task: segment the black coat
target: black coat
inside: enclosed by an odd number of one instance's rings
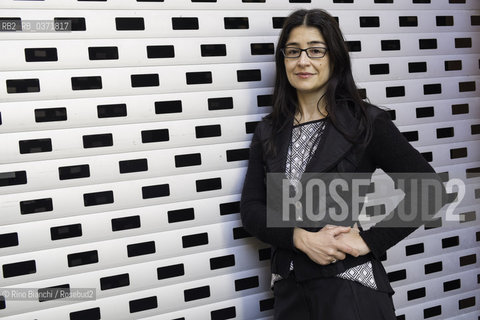
[[[362,230],[360,234],[370,249],[371,253],[357,258],[348,255],[345,260],[324,266],[315,263],[306,255],[295,248],[293,244],[293,227],[284,227],[268,228],[266,214],[266,188],[265,181],[266,173],[273,172],[284,173],[288,148],[290,141],[293,122],[293,118],[276,137],[276,156],[266,156],[264,142],[271,134],[271,121],[265,118],[258,124],[251,143],[248,168],[244,183],[240,207],[243,226],[248,232],[262,241],[272,245],[272,272],[288,277],[290,261],[294,262],[296,278],[300,281],[314,278],[334,276],[354,266],[362,264],[371,260],[378,289],[387,292],[393,292],[380,259],[388,249],[413,232],[419,226],[412,226],[397,228],[375,226],[367,230]],[[353,144],[329,121],[319,146],[306,167],[305,172],[359,172],[372,174],[378,167],[387,173],[411,172],[434,173],[433,169],[419,152],[413,148],[403,135],[391,121],[388,113],[372,105],[368,105],[367,113],[372,125],[372,135],[368,145]],[[347,103],[338,103],[337,121],[347,132],[354,133],[360,123]]]

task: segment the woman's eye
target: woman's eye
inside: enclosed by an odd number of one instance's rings
[[[291,55],[295,55],[298,54],[299,50],[297,49],[288,49],[287,52],[287,54]]]

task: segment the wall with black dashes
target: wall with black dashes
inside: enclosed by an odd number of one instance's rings
[[[386,253],[384,263],[395,291],[394,298],[398,319],[480,319],[480,94],[480,2],[471,0],[35,0],[1,0],[0,11],[0,318],[9,320],[94,319],[272,319],[273,298],[269,285],[269,247],[251,237],[242,229],[239,213],[239,199],[248,157],[248,148],[256,123],[270,111],[274,70],[273,55],[283,19],[296,8],[324,7],[338,19],[351,54],[355,77],[363,95],[375,104],[388,107],[396,125],[444,178],[465,183],[451,190],[458,198],[430,226],[422,227]]]

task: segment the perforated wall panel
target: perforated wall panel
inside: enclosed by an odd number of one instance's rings
[[[446,180],[458,178],[466,184],[465,191],[452,206],[457,221],[448,221],[445,210],[433,225],[421,228],[387,252],[384,262],[396,292],[394,298],[398,319],[480,319],[480,228],[479,224],[480,206],[480,3],[475,0],[136,0],[1,0],[0,5],[0,243],[0,318],[9,320],[32,319],[271,319],[273,303],[270,283],[268,246],[253,239],[242,229],[239,214],[239,198],[248,157],[248,148],[256,123],[270,111],[274,72],[273,53],[283,20],[293,9],[320,7],[328,10],[338,19],[350,49],[355,76],[363,95],[375,104],[389,108],[395,124]],[[41,298],[38,292],[74,290],[78,288],[92,288],[95,299],[75,299]],[[12,292],[19,288],[33,292],[33,298],[12,297]]]

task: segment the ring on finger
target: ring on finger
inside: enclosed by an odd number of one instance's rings
[[[333,258],[335,259],[332,259],[331,264],[332,262],[332,264],[337,262],[337,259]]]

